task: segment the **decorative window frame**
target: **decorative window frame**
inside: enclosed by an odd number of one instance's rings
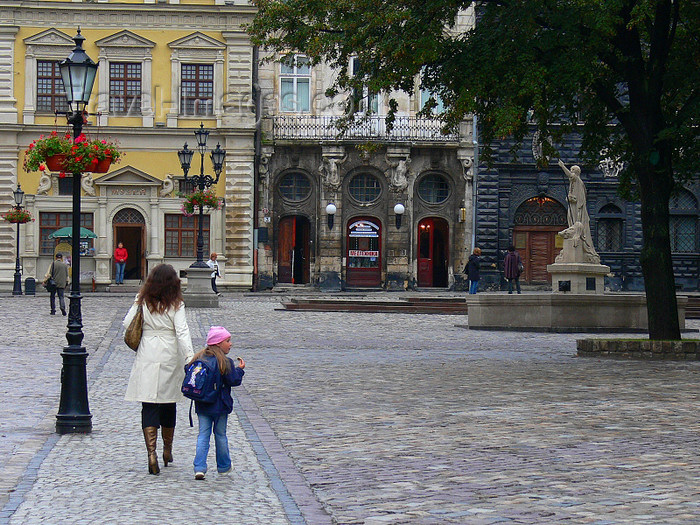
[[[23,41],[26,47],[25,54],[25,91],[22,121],[24,125],[34,124],[37,111],[37,60],[62,60],[66,58],[75,46],[73,39],[65,33],[54,28],[51,28],[26,38]]]
[[[189,116],[181,114],[181,67],[182,63],[205,64],[213,64],[214,68],[213,95],[213,116],[217,122],[217,127],[222,125],[223,112],[224,80],[224,65],[226,48],[225,44],[200,32],[196,32],[167,44],[171,49],[171,107],[167,115],[167,127],[177,128],[179,119],[188,120],[202,120],[203,116]]]
[[[283,72],[282,67],[284,65],[280,62],[278,66],[279,74],[278,80],[279,100],[279,111],[283,114],[308,114],[312,113],[313,103],[313,67],[311,64],[311,59],[307,56],[299,53],[292,55],[292,72]],[[283,97],[282,82],[288,79],[293,81],[294,105],[294,109],[285,109]],[[299,108],[298,85],[300,80],[308,80],[308,109],[304,110]],[[300,73],[298,63],[299,59],[304,59],[308,61],[308,73]]]
[[[624,210],[624,206],[623,206],[617,202],[607,202],[599,207],[596,217],[595,225],[596,231],[595,248],[599,251],[606,252],[600,246],[601,224],[603,224],[607,221],[616,221],[620,223],[619,248],[620,249],[612,251],[623,251],[625,247],[626,225]],[[604,211],[606,207],[609,207],[614,206],[618,211]]]
[[[153,127],[154,123],[152,72],[152,51],[156,44],[149,40],[127,30],[124,30],[94,42],[100,48],[98,60],[98,84],[100,88],[98,94],[97,112],[101,114],[98,117],[98,126],[108,126],[110,116],[109,109],[110,87],[110,62],[125,62],[140,63],[142,68],[141,81],[141,110],[142,126],[147,127]]]

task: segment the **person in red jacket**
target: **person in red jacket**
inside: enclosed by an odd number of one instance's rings
[[[114,252],[114,258],[116,265],[116,284],[123,284],[126,262],[128,258],[128,254],[127,250],[123,247],[123,243],[119,242],[117,247]]]

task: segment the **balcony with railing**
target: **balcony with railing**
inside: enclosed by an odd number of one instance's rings
[[[269,118],[272,122],[272,133],[275,140],[323,141],[338,141],[351,142],[374,141],[402,143],[407,142],[423,142],[436,143],[459,142],[459,133],[455,132],[443,134],[442,129],[444,123],[437,119],[402,116],[396,117],[392,128],[388,130],[384,117],[377,116],[362,118],[351,124],[341,133],[337,125],[342,117],[336,116],[292,115],[280,115]]]

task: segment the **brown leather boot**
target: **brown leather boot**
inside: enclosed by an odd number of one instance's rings
[[[160,470],[157,459],[156,448],[158,432],[158,427],[145,427],[143,430],[146,446],[148,453],[148,460],[149,474],[153,474],[155,475],[159,474]]]
[[[167,467],[169,463],[173,462],[172,450],[172,446],[174,434],[174,427],[161,427],[161,430],[163,442],[163,458],[164,466]]]

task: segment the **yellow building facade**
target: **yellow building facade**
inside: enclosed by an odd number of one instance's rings
[[[202,124],[210,131],[208,146],[212,149],[218,144],[228,152],[223,172],[214,190],[224,201],[223,208],[207,212],[204,223],[206,258],[211,250],[219,253],[220,286],[248,289],[252,286],[253,267],[254,153],[255,116],[252,99],[253,50],[242,26],[253,18],[255,8],[240,0],[22,1],[0,0],[0,211],[9,210],[13,203],[12,193],[18,182],[25,193],[24,205],[36,220],[20,226],[19,251],[24,277],[42,279],[53,258],[58,241],[48,237],[54,230],[71,224],[71,178],[52,171],[26,172],[23,166],[25,150],[32,141],[51,132],[70,133],[65,116],[55,112],[66,110],[58,64],[71,53],[78,26],[85,39],[84,50],[99,65],[84,132],[89,138],[116,141],[124,155],[106,174],[86,173],[82,174],[81,225],[95,232],[97,238],[82,241],[81,281],[103,287],[113,282],[115,271],[112,254],[119,241],[129,250],[126,279],[133,282],[143,279],[153,265],[166,262],[181,270],[193,263],[196,248],[197,218],[183,216],[178,191],[188,191],[176,152],[187,142],[192,150],[196,144],[193,131]],[[15,225],[1,221],[0,226],[0,283],[12,283],[17,245]],[[199,175],[199,152],[194,155],[190,175]],[[204,173],[213,175],[212,164],[207,154]]]

